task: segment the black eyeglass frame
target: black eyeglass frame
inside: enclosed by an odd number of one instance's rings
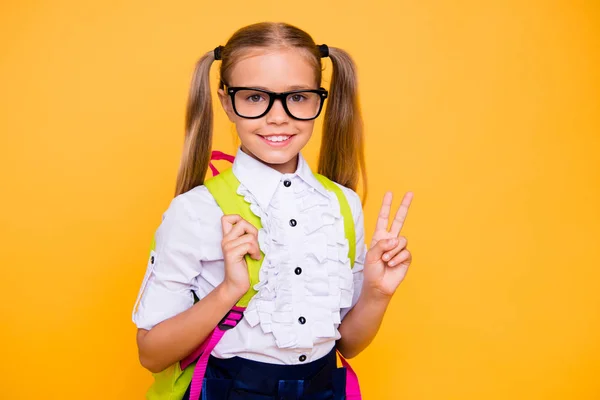
[[[321,113],[325,100],[328,96],[328,91],[322,87],[318,89],[302,89],[285,92],[272,92],[267,90],[249,87],[227,87],[227,92],[231,99],[233,108],[236,115],[246,119],[258,119],[264,117],[271,109],[276,99],[279,99],[287,115],[296,120],[307,121],[316,119]],[[267,94],[269,97],[269,103],[265,111],[258,116],[252,117],[241,115],[238,111],[235,104],[235,94],[242,90],[249,90],[256,91]],[[307,92],[320,94],[320,102],[319,109],[315,116],[311,118],[298,118],[291,113],[287,106],[287,97],[294,94],[301,93],[305,93]]]

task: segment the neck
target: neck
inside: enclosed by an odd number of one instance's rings
[[[293,158],[288,161],[284,163],[278,164],[271,164],[264,161],[253,154],[247,149],[243,146],[241,146],[241,150],[248,155],[264,164],[269,167],[283,174],[290,174],[294,173],[297,169],[298,165],[299,155],[294,156]]]

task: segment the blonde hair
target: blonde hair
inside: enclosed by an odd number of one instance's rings
[[[328,101],[325,112],[321,147],[319,157],[318,172],[341,185],[357,190],[359,180],[362,179],[364,203],[367,194],[366,173],[364,155],[363,123],[358,98],[356,67],[350,55],[339,48],[329,47],[329,56],[332,62],[333,70]],[[176,195],[183,193],[195,187],[203,184],[210,160],[213,126],[212,97],[210,87],[210,67],[215,60],[214,51],[207,53],[197,62],[190,87],[186,116],[184,148],[177,178]],[[301,49],[305,51],[308,59],[314,67],[316,83],[321,84],[322,75],[321,52],[310,35],[298,28],[284,23],[257,23],[237,30],[221,50],[220,87],[224,86],[234,65],[244,53],[253,48],[262,48],[275,47]]]

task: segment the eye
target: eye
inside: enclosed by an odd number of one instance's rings
[[[265,100],[265,96],[262,94],[253,94],[248,96],[247,96],[246,100],[252,103],[255,103],[260,102]]]
[[[304,94],[298,93],[290,96],[290,100],[293,102],[301,102],[306,100],[306,96]]]

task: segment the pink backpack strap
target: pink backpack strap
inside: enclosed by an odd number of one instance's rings
[[[195,367],[191,383],[190,394],[190,400],[199,400],[203,384],[203,381],[210,355],[227,330],[234,328],[243,317],[244,307],[234,306],[221,321],[209,336],[196,351],[179,363],[182,370],[187,367],[196,360],[198,360]]]
[[[210,160],[209,165],[210,168],[213,176],[215,176],[219,174],[219,172],[214,165],[213,166],[212,160],[225,160],[230,162],[233,163],[235,158],[234,156],[224,153],[220,151],[212,151]]]
[[[338,350],[337,352],[343,365],[346,369],[346,400],[360,400],[362,399],[357,375],[352,368],[348,362],[341,354]]]
[[[234,306],[223,319],[210,335],[196,351],[180,362],[181,369],[184,369],[192,363],[197,360],[192,379],[190,393],[190,400],[199,400],[200,398],[204,378],[209,358],[210,355],[227,330],[234,328],[243,317],[243,313],[246,308]],[[343,366],[346,368],[346,400],[362,400],[358,378],[356,374],[346,359],[337,351]]]

